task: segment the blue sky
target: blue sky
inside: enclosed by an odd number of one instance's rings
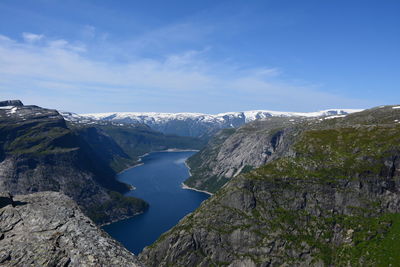
[[[21,99],[26,103],[82,113],[89,112],[133,111],[179,112],[197,112],[212,113],[259,109],[298,111],[312,111],[331,108],[365,108],[379,105],[400,103],[400,0],[347,0],[323,1],[319,0],[209,1],[179,1],[65,0],[1,0],[0,8],[0,99]]]

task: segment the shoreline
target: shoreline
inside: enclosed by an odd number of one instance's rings
[[[145,163],[141,163],[140,161],[138,162],[136,162],[138,163],[124,169],[117,173],[117,175],[121,174],[121,173],[133,168],[135,168],[143,165]]]
[[[187,190],[192,190],[198,192],[204,193],[209,195],[211,196],[215,195],[214,194],[205,190],[201,190],[194,188],[191,187],[187,185],[183,182],[181,184],[181,188]],[[188,168],[189,176],[187,179],[191,177],[192,176],[191,169],[187,163],[187,159],[184,163],[187,168]]]
[[[121,221],[135,217],[144,213],[146,211],[141,211],[143,212],[134,213],[136,214],[123,216],[119,219],[116,219],[109,222],[103,224],[99,224],[99,225],[95,223],[97,226],[103,230],[102,227],[115,223]]]
[[[181,188],[187,190],[192,190],[198,192],[204,193],[209,195],[211,196],[215,195],[214,194],[204,190],[201,190],[187,186],[183,181],[181,184]]]
[[[189,175],[191,175],[187,178],[190,178],[192,176],[191,169],[187,163],[187,161],[186,159],[184,163],[185,165],[188,169]]]
[[[142,155],[138,156],[138,158],[137,162],[133,165],[126,168],[117,173],[117,175],[121,174],[121,173],[133,168],[138,167],[143,165],[144,163],[141,162],[143,157],[145,157],[149,155],[150,153],[163,152],[197,152],[201,150],[191,149],[184,149],[170,148],[165,150],[154,151],[148,152]],[[185,164],[188,168],[190,174],[190,168],[186,165],[186,161]]]
[[[158,152],[197,152],[201,150],[193,149],[183,149],[171,148],[169,149],[157,151],[153,151],[149,153]],[[148,152],[147,154],[149,154]]]

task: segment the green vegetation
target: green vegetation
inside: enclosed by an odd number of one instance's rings
[[[229,178],[213,176],[205,180],[200,184],[202,185],[197,187],[196,182],[202,179],[202,177],[195,175],[193,175],[186,180],[185,179],[185,184],[191,187],[198,188],[196,189],[204,190],[208,192],[213,193],[217,192],[220,188],[230,180]]]
[[[244,174],[249,172],[253,170],[255,168],[253,166],[247,165],[245,166],[244,167],[241,172],[241,174]]]
[[[396,151],[400,151],[400,126],[391,126],[387,127],[381,126],[367,126],[359,128],[349,128],[325,130],[314,130],[305,132],[300,139],[293,147],[297,157],[290,157],[282,158],[264,166],[249,175],[248,177],[265,179],[266,177],[275,178],[317,179],[321,180],[334,182],[340,179],[355,179],[360,176],[363,177],[374,177],[379,176],[386,167],[385,160]]]
[[[73,137],[68,129],[58,125],[53,125],[46,121],[42,122],[39,122],[32,125],[32,123],[21,123],[17,125],[4,125],[0,126],[0,131],[5,136],[9,135],[11,138],[3,140],[3,149],[7,152],[13,154],[47,154],[68,152],[77,148],[73,146]]]
[[[314,249],[314,261],[321,260],[327,265],[343,266],[347,265],[352,266],[388,266],[400,261],[400,256],[398,252],[400,248],[400,213],[385,213],[369,217],[363,214],[355,215],[332,215],[324,217],[319,217],[313,216],[303,210],[287,210],[279,208],[273,211],[274,219],[268,221],[269,226],[272,231],[280,232],[280,238],[289,242],[287,248],[301,250],[308,247]],[[330,241],[335,236],[335,230],[340,229],[340,234],[344,241],[343,243],[335,244]],[[297,258],[292,258],[286,254],[286,262],[296,262]],[[269,235],[264,233],[265,237]]]
[[[110,200],[100,204],[93,205],[89,210],[87,215],[94,221],[99,224],[103,224],[107,222],[112,221],[115,214],[125,214],[125,216],[131,216],[135,215],[144,211],[148,208],[148,204],[144,201],[140,199],[126,196],[114,191],[109,192]],[[119,219],[121,218],[115,217],[114,219]]]

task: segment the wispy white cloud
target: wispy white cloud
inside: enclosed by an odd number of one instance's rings
[[[289,101],[295,104],[291,110],[310,108],[315,109],[340,105],[347,106],[358,101],[322,92],[314,86],[294,84],[280,79],[281,70],[277,68],[260,67],[256,68],[242,68],[223,63],[215,62],[206,59],[211,48],[207,47],[201,50],[192,50],[164,56],[158,59],[138,58],[126,62],[104,61],[96,60],[88,56],[87,46],[80,43],[72,43],[62,39],[52,39],[41,35],[24,33],[24,42],[18,42],[0,34],[0,96],[5,97],[11,95],[28,95],[33,99],[53,99],[58,97],[64,101],[64,106],[55,106],[63,109],[76,108],[81,100],[81,106],[87,105],[88,99],[97,99],[98,103],[106,101],[121,103],[126,106],[133,105],[130,110],[145,110],[146,105],[155,106],[166,111],[178,111],[184,108],[188,111],[218,112],[227,111],[219,109],[221,101],[231,102],[233,108],[238,109],[263,108],[285,108],[281,104]],[[108,111],[90,102],[90,106],[76,111]],[[68,105],[68,101],[75,103]],[[12,87],[13,93],[8,89]],[[311,105],[315,100],[319,101]]]
[[[40,34],[36,34],[24,32],[23,34],[22,32],[22,36],[25,41],[29,43],[33,43],[39,41],[44,38],[44,35]]]

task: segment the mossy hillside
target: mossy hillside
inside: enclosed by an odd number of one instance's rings
[[[197,181],[202,178],[201,176],[193,175],[190,177],[184,182],[186,186],[197,188],[201,190],[204,190],[208,192],[213,193],[217,192],[221,187],[227,183],[230,179],[225,177],[220,177],[214,176],[210,178],[203,182],[201,186],[197,186]]]
[[[293,210],[288,207],[292,201],[296,201],[295,197],[279,201],[279,205],[274,207],[269,201],[263,201],[261,197],[257,197],[257,205],[254,209],[244,210],[228,204],[226,199],[229,194],[240,191],[250,194],[248,190],[241,187],[231,188],[223,188],[212,198],[208,200],[194,213],[189,215],[170,231],[161,237],[151,248],[155,248],[164,242],[169,242],[178,236],[193,235],[193,231],[199,237],[203,231],[221,237],[224,242],[217,245],[219,250],[225,249],[232,259],[250,258],[257,263],[266,263],[272,255],[260,253],[236,251],[230,243],[225,243],[228,237],[233,235],[238,230],[247,232],[255,239],[248,243],[242,239],[241,244],[248,251],[256,251],[261,248],[273,249],[274,244],[284,244],[280,252],[276,252],[283,261],[289,264],[297,264],[303,260],[297,256],[303,252],[311,252],[314,263],[320,261],[327,266],[331,265],[340,266],[346,265],[355,266],[386,266],[390,263],[395,264],[398,259],[398,241],[400,237],[400,214],[392,213],[380,213],[380,204],[373,201],[365,200],[365,209],[354,207],[354,213],[350,215],[339,214],[332,212],[323,216],[317,216],[305,210]],[[301,191],[301,187],[291,188],[283,183],[274,189],[272,202],[286,195],[285,190],[292,190]],[[202,257],[219,267],[223,263],[213,259],[209,247]],[[263,181],[257,180],[252,186],[256,187]],[[182,259],[189,256],[191,252],[181,255]],[[204,248],[200,247],[195,251],[204,251]],[[336,240],[344,240],[335,245]]]
[[[270,163],[260,168],[248,176],[253,178],[278,177],[290,177],[299,179],[310,178],[315,178],[328,180],[345,179],[355,179],[367,176],[375,177],[384,174],[383,172],[387,167],[384,162],[394,154],[400,152],[400,125],[392,125],[387,127],[383,126],[368,126],[357,128],[348,128],[325,130],[313,130],[305,132],[299,141],[294,145],[295,157],[285,157]]]
[[[18,121],[8,120],[0,122],[0,132],[2,133],[1,142],[5,153],[18,154],[25,154],[29,153],[46,154],[67,152],[76,149],[74,145],[74,138],[66,127],[65,123],[63,122],[62,118],[58,119],[35,118],[33,119],[24,121],[22,120]]]
[[[392,124],[386,127],[382,126],[325,130],[317,130],[305,132],[302,137],[294,146],[296,157],[279,159],[245,176],[249,179],[266,180],[273,179],[275,184],[283,178],[292,178],[299,181],[304,180],[328,185],[343,180],[350,181],[356,179],[364,180],[368,177],[387,179],[390,167],[386,162],[400,153],[400,127]],[[300,247],[305,244],[316,249],[315,259],[321,259],[326,264],[359,266],[372,265],[387,266],[387,264],[398,262],[399,256],[398,252],[400,233],[400,213],[380,213],[382,207],[373,200],[362,198],[364,208],[354,207],[354,213],[350,215],[329,214],[323,217],[315,217],[302,210],[293,210],[277,209],[268,217],[276,219],[264,221],[271,226],[273,230],[283,233],[282,238],[290,241],[291,246]],[[325,241],[331,239],[334,234],[335,225],[340,227],[342,233],[348,233],[350,242],[336,246]],[[255,209],[253,213],[254,217],[261,212]],[[316,238],[315,231],[319,231],[320,238]],[[294,186],[293,190],[300,190]]]
[[[147,209],[149,205],[144,201],[140,199],[133,197],[124,196],[118,192],[112,191],[109,194],[111,198],[106,202],[99,204],[94,204],[89,210],[88,215],[92,220],[101,225],[102,224],[111,222],[115,220],[120,220],[123,216],[127,217],[135,215],[143,212]]]

